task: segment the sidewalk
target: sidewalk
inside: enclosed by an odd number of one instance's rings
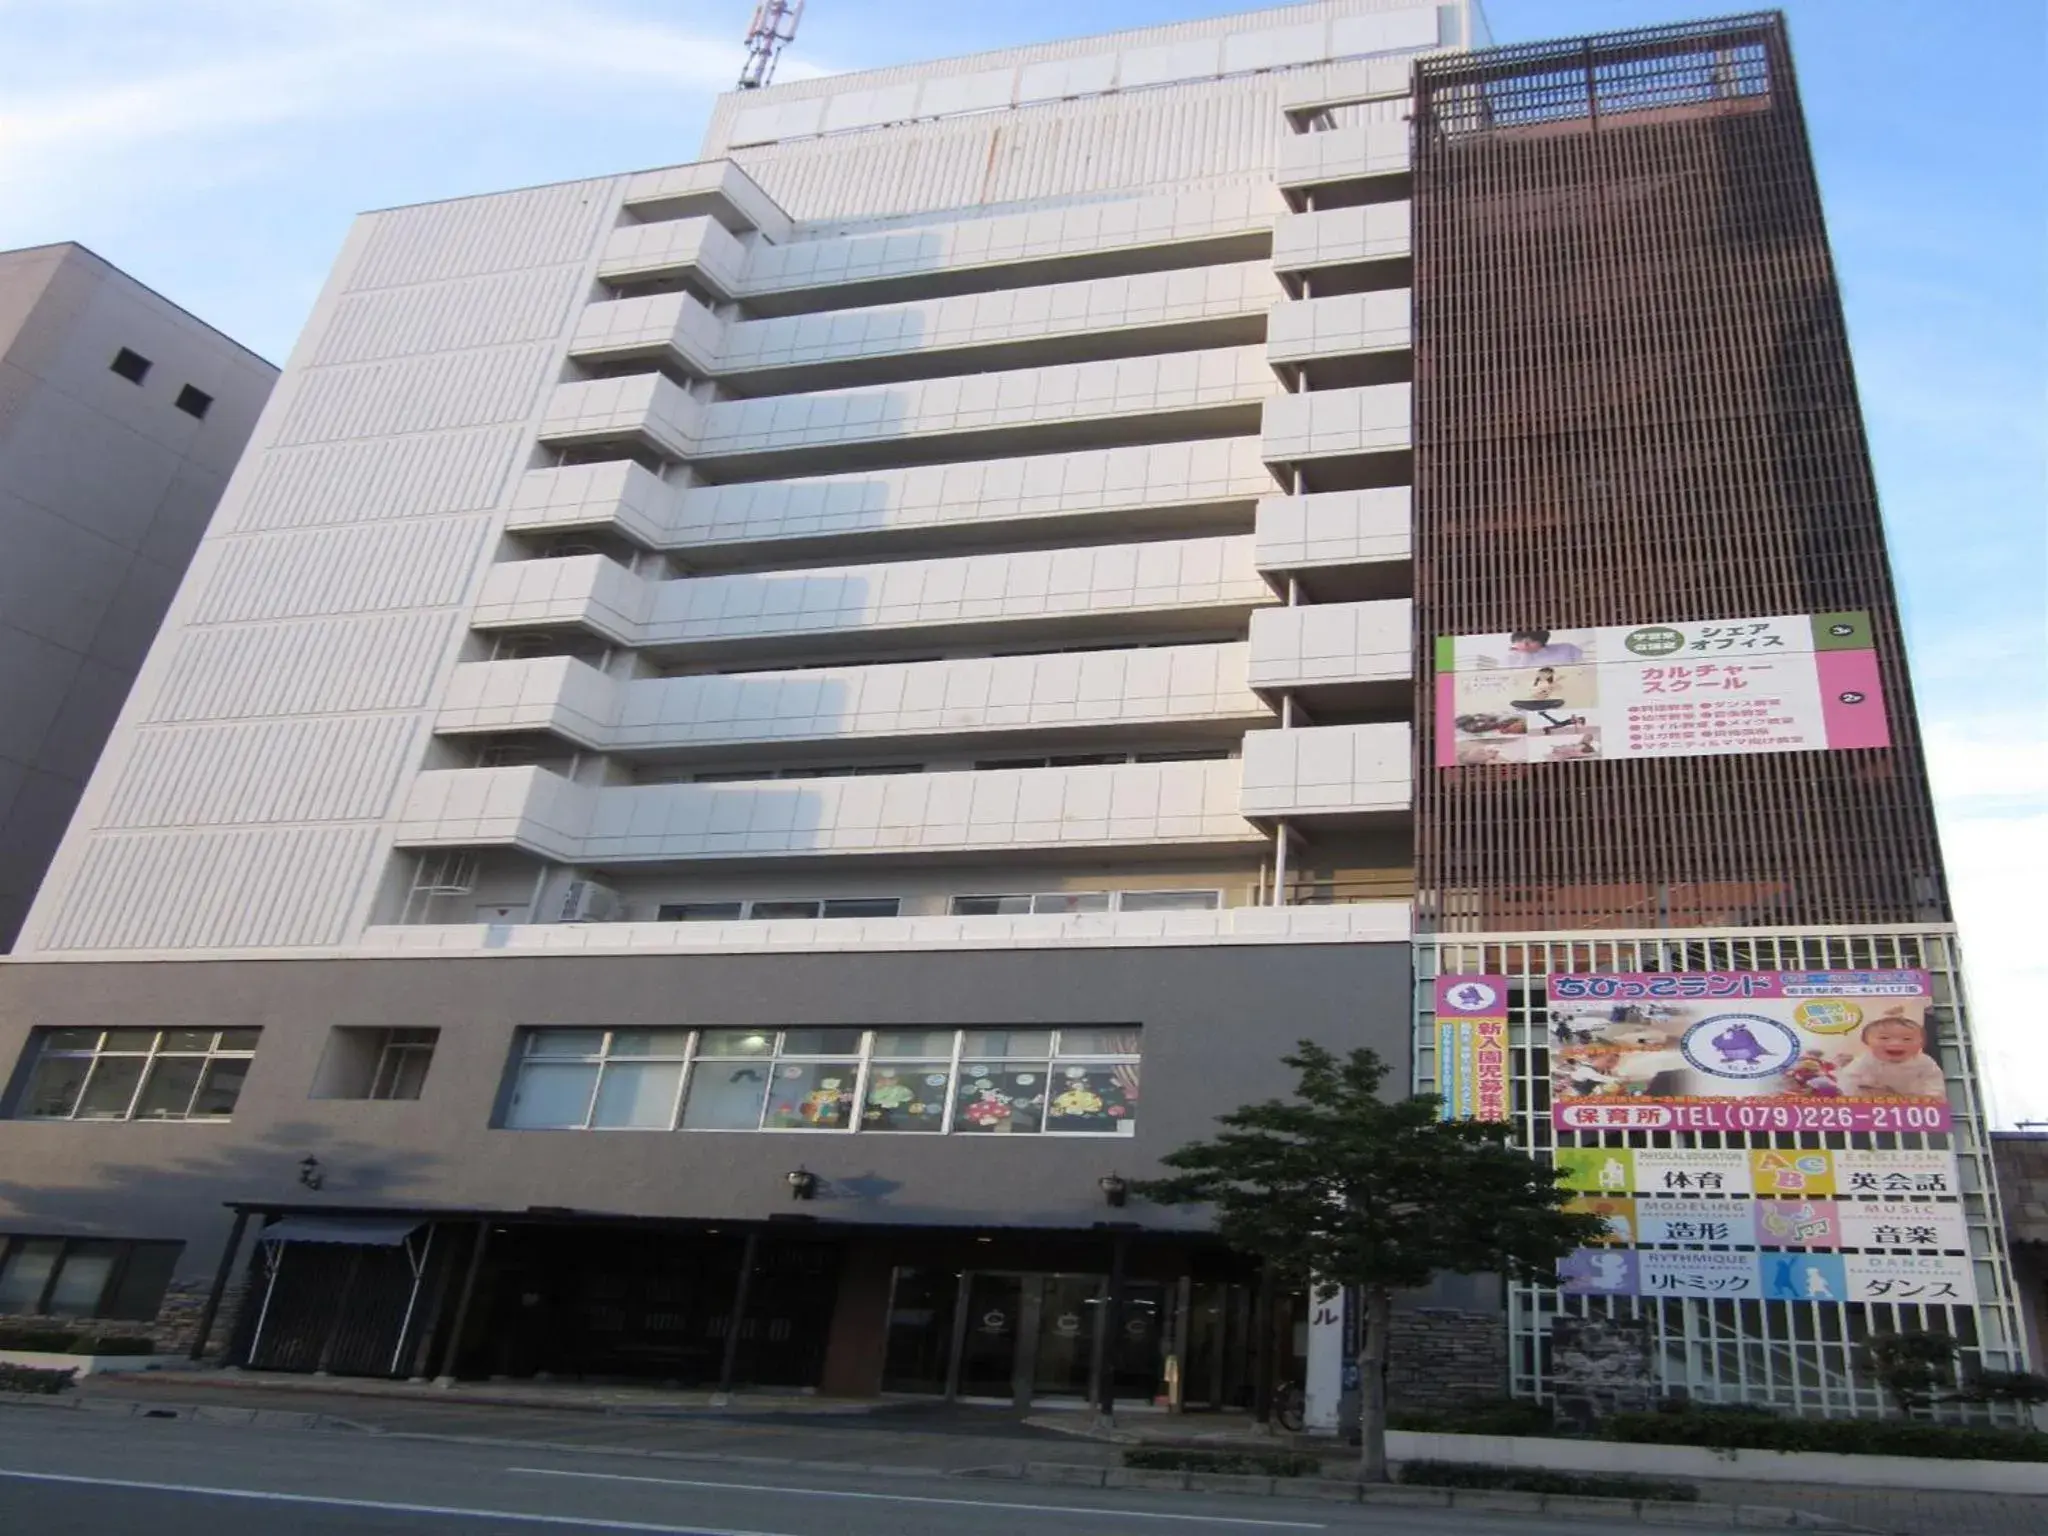
[[[1141,1412],[1122,1415],[1114,1432],[1097,1431],[1086,1412],[1052,1413],[897,1400],[822,1400],[791,1394],[742,1394],[721,1408],[705,1393],[538,1383],[473,1383],[451,1388],[368,1380],[182,1371],[90,1378],[65,1399],[81,1411],[199,1417],[225,1422],[606,1452],[728,1465],[937,1476],[1044,1476],[1060,1467],[1073,1469],[1074,1481],[1100,1480],[1129,1443],[1171,1441],[1221,1450],[1296,1448],[1322,1454],[1332,1477],[1349,1474],[1351,1453],[1326,1441],[1258,1433],[1242,1421]],[[1780,1508],[1892,1536],[2041,1536],[2048,1531],[2048,1499],[1973,1493],[1927,1493],[1717,1480],[1700,1484],[1704,1501]]]

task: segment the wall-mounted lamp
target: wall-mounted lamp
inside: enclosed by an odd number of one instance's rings
[[[814,1197],[820,1181],[817,1175],[803,1168],[799,1168],[786,1174],[786,1180],[790,1188],[792,1199],[809,1200]]]
[[[298,1182],[308,1190],[317,1191],[321,1189],[324,1183],[324,1175],[320,1161],[316,1156],[309,1154],[298,1164]]]
[[[1098,1179],[1098,1187],[1102,1191],[1106,1204],[1111,1207],[1124,1207],[1127,1203],[1129,1188],[1127,1181],[1117,1174],[1113,1172]]]

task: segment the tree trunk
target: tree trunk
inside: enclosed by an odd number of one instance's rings
[[[1387,1409],[1385,1370],[1388,1357],[1391,1313],[1391,1292],[1383,1287],[1369,1286],[1362,1289],[1365,1311],[1365,1324],[1358,1362],[1361,1410],[1360,1420],[1361,1436],[1360,1479],[1366,1483],[1383,1483],[1389,1480],[1386,1449]]]

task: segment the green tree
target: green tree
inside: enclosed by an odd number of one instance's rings
[[[1344,1059],[1308,1040],[1284,1061],[1299,1074],[1295,1100],[1249,1104],[1220,1117],[1218,1134],[1165,1155],[1172,1176],[1132,1184],[1135,1193],[1159,1203],[1212,1206],[1217,1230],[1234,1247],[1266,1259],[1281,1278],[1306,1286],[1325,1301],[1344,1287],[1359,1287],[1366,1307],[1359,1371],[1363,1397],[1361,1477],[1374,1482],[1387,1480],[1385,1373],[1393,1292],[1427,1285],[1436,1272],[1499,1272],[1539,1280],[1552,1279],[1558,1258],[1605,1233],[1601,1218],[1562,1209],[1569,1196],[1552,1171],[1510,1144],[1503,1124],[1445,1120],[1433,1095],[1386,1099],[1378,1092],[1389,1069],[1372,1050],[1357,1049]]]
[[[1959,1347],[1957,1339],[1940,1330],[1907,1330],[1870,1334],[1863,1347],[1864,1366],[1889,1395],[1902,1416],[1911,1418],[1927,1409],[1955,1383],[1955,1363]]]

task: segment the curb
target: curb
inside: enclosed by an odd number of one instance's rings
[[[970,1469],[952,1474],[957,1477],[994,1478],[1064,1486],[1237,1494],[1360,1504],[1389,1508],[1436,1508],[1507,1514],[1543,1514],[1571,1518],[1627,1520],[1652,1525],[1818,1530],[1865,1534],[1870,1528],[1786,1507],[1706,1502],[1693,1503],[1388,1484],[1364,1484],[1344,1480],[1112,1468],[1048,1462],[1028,1462],[1009,1466]]]

